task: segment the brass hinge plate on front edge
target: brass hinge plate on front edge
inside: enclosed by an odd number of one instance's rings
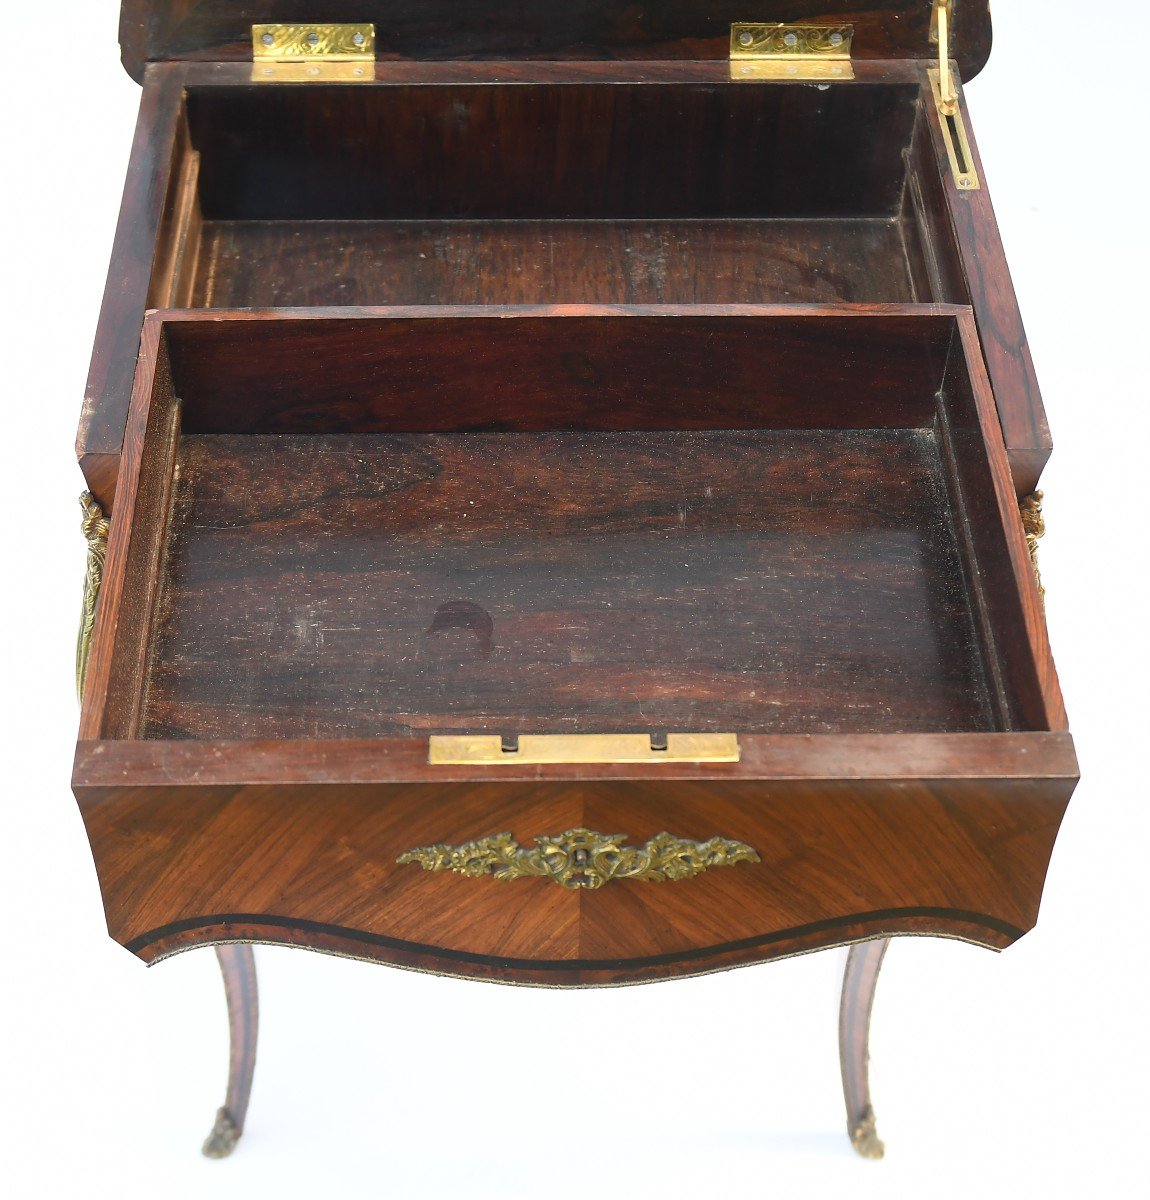
[[[736,23],[731,26],[730,47],[730,73],[733,80],[833,81],[854,79],[851,61],[853,26],[846,24],[821,24]]]
[[[373,24],[258,24],[252,26],[253,80],[259,82],[363,82],[372,80],[375,49],[375,28]]]
[[[599,734],[523,735],[516,738],[504,738],[497,735],[461,736],[434,735],[429,738],[429,762],[434,765],[642,764],[739,762],[740,748],[736,734],[672,734],[661,740],[647,734]]]

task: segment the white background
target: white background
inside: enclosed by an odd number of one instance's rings
[[[497,1196],[529,1191],[562,1200],[607,1192],[643,1198],[689,1190],[701,1195],[907,1197],[1145,1195],[1146,1125],[1147,670],[1143,476],[1148,452],[1144,96],[1138,92],[1143,3],[1111,0],[1097,26],[1082,3],[998,0],[992,64],[967,92],[1058,448],[1044,480],[1049,531],[1042,554],[1051,632],[1084,773],[1054,854],[1039,928],[1002,956],[959,944],[919,939],[895,942],[880,982],[873,1031],[873,1091],[888,1158],[879,1165],[854,1158],[844,1137],[834,1031],[842,951],[665,986],[582,993],[541,992],[437,979],[282,949],[259,949],[263,1006],[260,1058],[247,1134],[232,1160],[203,1161],[198,1147],[224,1094],[227,1034],[214,954],[198,950],[150,971],[106,937],[93,865],[68,785],[75,721],[71,661],[83,563],[72,445],[140,92],[118,65],[114,0],[59,0],[6,12],[2,71],[3,439],[0,460],[4,525],[0,959],[0,1191],[12,1197]]]

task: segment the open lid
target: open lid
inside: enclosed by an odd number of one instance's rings
[[[727,59],[730,48],[730,27],[735,22],[848,23],[854,25],[853,59],[925,59],[932,56],[930,32],[934,0],[252,0],[122,0],[120,39],[125,66],[133,77],[141,80],[145,62],[165,60],[243,61],[252,58],[251,26],[263,23],[375,23],[377,60],[626,59]],[[968,80],[986,63],[991,43],[990,0],[951,0],[951,54]]]

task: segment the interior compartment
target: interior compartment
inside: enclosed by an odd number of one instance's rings
[[[946,506],[938,448],[926,430],[488,433],[484,434],[189,435],[181,439],[169,566],[152,666],[144,735],[165,738],[367,737],[421,732],[585,732],[614,730],[833,732],[989,729],[989,702]]]
[[[880,302],[966,300],[934,265],[948,256],[949,229],[931,224],[916,181],[915,121],[921,123],[919,84],[857,82],[827,86],[770,82],[582,83],[559,84],[196,85],[186,92],[186,120],[152,292],[153,307],[288,307],[429,304]]]
[[[454,733],[701,731],[798,733],[957,732],[1041,727],[1043,707],[1000,517],[993,510],[996,478],[954,314],[765,311],[734,316],[682,311],[591,316],[521,312],[510,319],[430,309],[368,318],[167,320],[148,410],[125,587],[137,617],[121,620],[103,736],[214,739],[376,737]]]

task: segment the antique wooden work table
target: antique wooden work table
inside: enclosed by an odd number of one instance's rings
[[[889,937],[931,933],[1002,949],[1033,926],[1053,841],[1078,773],[1049,650],[1032,552],[1041,521],[1032,494],[1051,445],[960,89],[990,52],[985,0],[741,1],[362,0],[356,5],[125,0],[120,40],[144,97],[78,442],[91,553],[79,665],[83,705],[74,779],[114,938],[145,961],[214,943],[224,969],[233,1033],[232,1082],[207,1152],[227,1154],[242,1130],[256,1047],[253,942],[299,945],[435,972],[528,984],[587,986],[667,979],[850,943],[840,1026],[848,1127],[862,1154],[881,1154],[866,1090],[866,1033],[875,979]]]

